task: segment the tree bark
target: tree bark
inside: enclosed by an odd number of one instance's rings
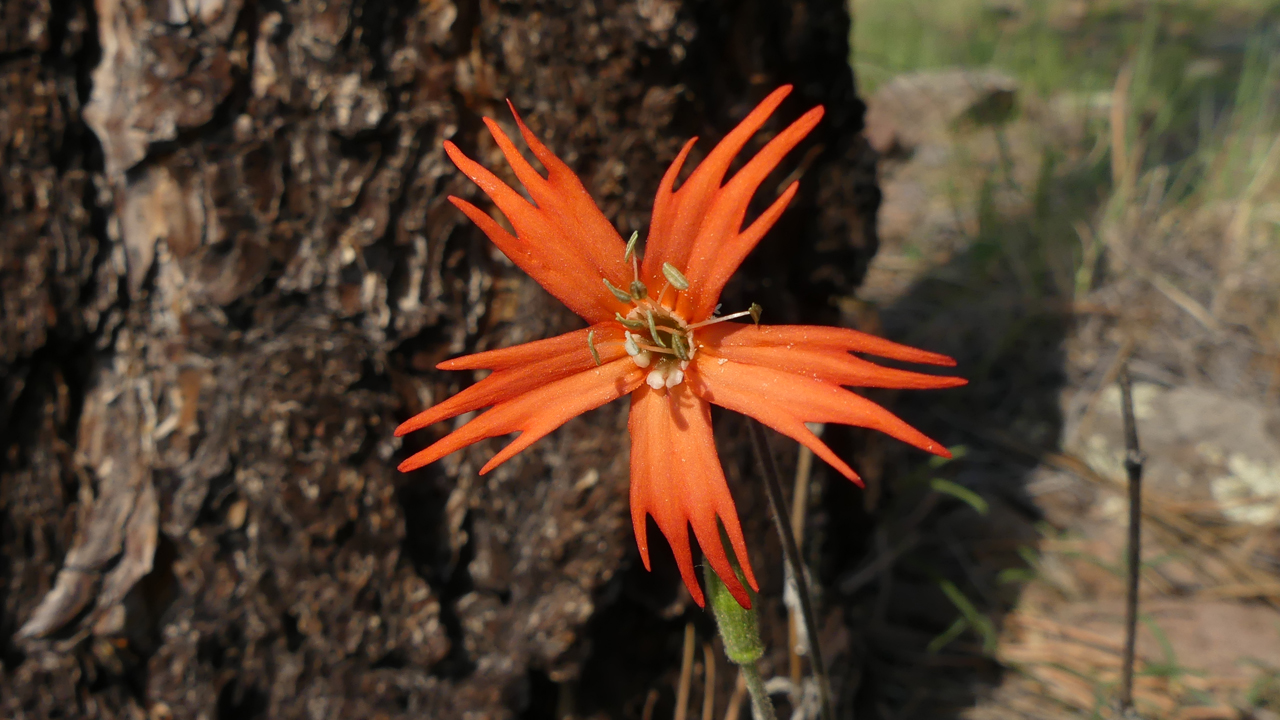
[[[447,138],[515,184],[479,119],[487,115],[510,127],[506,98],[580,176],[623,234],[645,229],[657,181],[685,139],[698,134],[702,154],[774,86],[794,82],[797,91],[753,148],[815,103],[827,106],[826,120],[776,177],[803,168],[802,192],[726,294],[726,308],[760,300],[770,321],[830,320],[830,297],[851,293],[875,250],[876,177],[847,56],[848,17],[842,0],[593,0],[525,3],[495,0],[6,0],[0,7],[0,494],[0,708],[7,717],[329,718],[511,716],[543,701],[531,676],[562,682],[631,648],[586,642],[583,628],[618,596],[621,573],[636,560],[627,507],[625,411],[618,403],[576,420],[482,479],[475,472],[497,445],[479,445],[407,477],[394,472],[398,460],[448,429],[439,426],[401,443],[390,435],[396,423],[475,379],[432,369],[448,356],[549,336],[581,323],[497,253],[445,197],[484,198],[442,153]],[[611,712],[638,713],[620,697]],[[677,593],[673,574],[652,577]]]

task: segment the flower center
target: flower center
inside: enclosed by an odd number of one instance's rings
[[[635,248],[639,233],[633,233],[627,245],[625,259],[632,264],[634,278],[627,290],[616,287],[605,277],[604,284],[619,301],[632,305],[626,317],[617,312],[616,318],[625,328],[625,349],[636,365],[642,368],[652,367],[645,381],[654,389],[671,388],[683,382],[685,371],[698,349],[694,335],[697,328],[747,315],[758,323],[761,307],[753,303],[749,310],[722,317],[714,317],[691,324],[662,302],[668,291],[673,290],[676,297],[690,287],[687,278],[670,263],[663,263],[662,271],[666,281],[657,296],[651,296],[646,285],[639,278],[639,263]],[[600,361],[589,332],[588,344],[598,366]]]
[[[683,382],[684,372],[697,349],[694,343],[693,331],[682,318],[667,308],[646,298],[638,298],[633,304],[633,308],[626,317],[619,316],[619,320],[627,328],[625,346],[627,353],[639,367],[646,368],[653,366],[645,380],[653,389],[670,388]]]

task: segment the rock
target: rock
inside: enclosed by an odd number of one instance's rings
[[[884,156],[909,156],[924,147],[944,145],[950,142],[952,132],[962,124],[987,125],[1004,123],[1010,118],[1015,107],[1017,88],[1016,80],[1000,71],[953,69],[914,73],[896,77],[879,89],[869,101],[866,119],[866,135],[873,148]]]
[[[1197,386],[1166,387],[1155,383],[1137,382],[1133,389],[1135,412],[1141,447],[1145,454],[1144,481],[1167,497],[1210,503],[1233,522],[1265,526],[1280,516],[1280,435],[1276,434],[1277,420],[1274,410],[1251,400],[1233,397],[1215,389]],[[1068,426],[1068,436],[1084,449],[1084,455],[1093,467],[1117,477],[1124,477],[1123,460],[1124,453],[1119,389],[1111,385],[1101,392],[1093,419],[1086,420],[1082,410]]]

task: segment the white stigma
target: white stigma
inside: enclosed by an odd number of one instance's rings
[[[667,374],[665,380],[665,387],[671,388],[681,383],[684,379],[684,375],[683,371],[677,368],[672,368]]]
[[[656,391],[665,388],[670,389],[682,383],[684,379],[684,369],[688,366],[687,362],[675,362],[668,359],[659,362],[648,374],[646,378],[647,384]]]
[[[652,355],[650,351],[640,348],[636,340],[637,336],[629,332],[625,332],[625,336],[624,347],[626,351],[638,367],[644,368],[649,366],[652,361]]]

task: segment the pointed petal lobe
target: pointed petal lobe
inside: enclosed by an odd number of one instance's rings
[[[450,201],[472,219],[512,261],[569,308],[590,322],[601,322],[626,307],[610,294],[600,280],[604,275],[591,255],[584,251],[590,239],[575,236],[578,230],[562,226],[553,216],[530,203],[484,167],[469,159],[452,142],[445,142],[446,152],[456,165],[483,190],[508,219],[517,234],[512,236],[487,214],[467,201],[451,196]]]
[[[694,391],[710,402],[750,416],[808,446],[820,457],[851,479],[857,476],[804,426],[805,422],[839,423],[878,430],[928,452],[949,458],[946,448],[921,433],[888,411],[871,401],[831,383],[770,368],[736,362],[715,356],[708,348],[702,348],[690,368],[697,371],[685,376],[693,379]]]
[[[750,599],[733,570],[720,538],[718,520],[722,523],[749,585],[759,588],[748,560],[746,547],[735,505],[724,478],[712,434],[709,404],[694,396],[685,383],[669,389],[654,390],[644,384],[633,394],[629,424],[631,439],[631,515],[644,567],[650,568],[645,515],[652,515],[671,546],[686,585],[700,607],[705,601],[694,570],[686,529],[690,524],[706,559],[741,605],[750,608]]]
[[[655,198],[649,233],[650,238],[664,238],[669,236],[674,218],[674,194],[672,189],[677,178],[689,153],[696,142],[697,137],[688,140],[661,179]]]
[[[398,437],[461,414],[500,403],[544,385],[595,367],[595,361],[587,344],[587,334],[594,331],[593,342],[603,364],[626,356],[621,325],[605,323],[600,325],[545,340],[458,358],[439,364],[440,369],[457,370],[490,368],[495,371],[475,384],[405,421],[394,432]]]
[[[885,367],[854,356],[839,348],[738,345],[723,345],[715,348],[715,354],[733,361],[766,367],[845,386],[908,389],[935,389],[957,387],[967,384],[966,380],[956,377],[932,375]]]
[[[948,356],[914,348],[851,329],[820,326],[792,325],[754,325],[741,323],[725,322],[697,330],[698,340],[717,348],[737,345],[836,348],[851,352],[864,353],[902,361],[949,367],[955,366],[955,361]]]
[[[646,250],[642,273],[647,280],[659,281],[663,263],[669,262],[678,268],[685,267],[702,222],[733,160],[751,138],[764,124],[793,88],[788,85],[779,88],[771,93],[716,145],[675,194],[670,207],[671,218],[662,222],[667,231],[661,235],[651,234]]]
[[[542,208],[554,211],[565,229],[571,231],[569,235],[593,261],[603,274],[620,287],[632,279],[630,268],[623,260],[625,243],[615,227],[602,213],[576,174],[541,142],[525,124],[509,100],[508,105],[524,140],[548,173],[546,185],[550,195],[541,199],[535,195],[534,199]],[[491,130],[497,126],[490,121]]]
[[[820,106],[811,109],[768,142],[717,194],[701,226],[688,258],[686,273],[698,293],[691,299],[702,312],[691,317],[704,317],[714,307],[724,284],[776,220],[795,193],[797,186],[794,182],[770,208],[762,224],[758,221],[744,234],[742,227],[748,207],[759,186],[791,150],[810,133],[824,115],[824,109]]]
[[[521,432],[520,436],[491,459],[481,470],[482,475],[574,417],[629,393],[643,382],[644,374],[628,356],[598,367],[594,367],[546,384],[499,403],[432,445],[402,462],[399,467],[401,472],[417,469],[483,439]]]

